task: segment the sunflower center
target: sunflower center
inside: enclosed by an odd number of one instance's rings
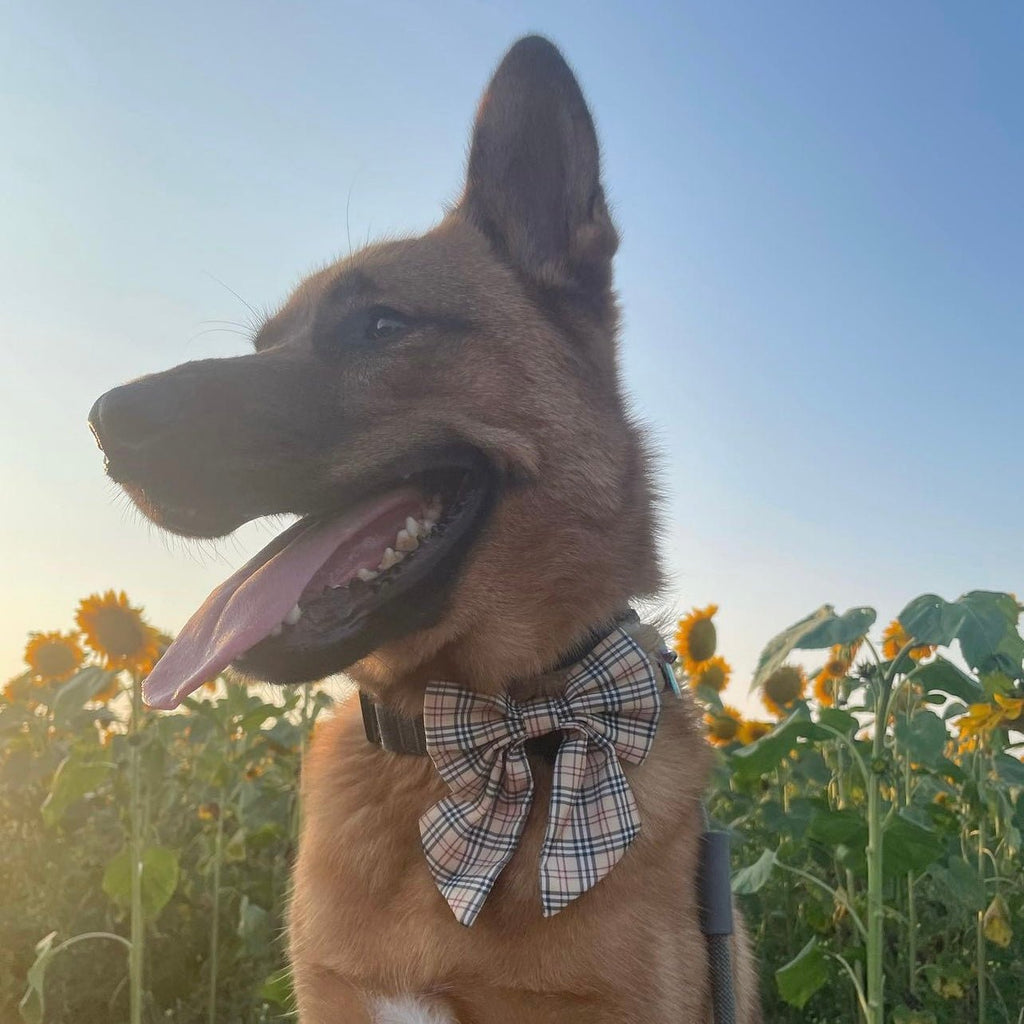
[[[717,739],[722,740],[731,740],[737,735],[739,724],[734,718],[728,715],[715,716],[711,728],[712,735]]]
[[[789,666],[783,666],[770,676],[765,685],[765,691],[768,696],[779,705],[786,705],[796,700],[801,695],[801,678],[797,669]]]
[[[146,644],[146,634],[138,616],[131,612],[115,607],[109,607],[96,610],[94,624],[94,633],[98,642],[111,657],[128,657],[138,652]]]
[[[74,651],[64,644],[50,643],[42,646],[34,654],[33,660],[36,669],[39,674],[46,677],[58,677],[70,672],[76,667],[77,661]]]
[[[696,620],[690,628],[688,638],[688,647],[690,658],[696,662],[701,662],[709,659],[714,655],[717,644],[717,633],[716,628],[712,620],[708,618]]]
[[[711,664],[700,673],[699,680],[699,684],[713,689],[717,692],[721,692],[724,687],[726,680],[725,672],[721,665],[717,664]]]

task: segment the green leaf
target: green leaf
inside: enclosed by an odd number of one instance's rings
[[[301,731],[299,727],[286,719],[282,718],[275,722],[271,728],[262,731],[261,736],[273,745],[283,751],[290,751],[298,748],[302,738]]]
[[[902,712],[896,716],[895,731],[896,740],[901,749],[909,755],[912,762],[934,768],[943,757],[943,752],[948,736],[945,724],[941,719],[930,711],[921,710],[909,717]]]
[[[1009,755],[1004,752],[1000,752],[994,755],[994,765],[999,778],[1009,786],[1018,787],[1024,787],[1024,763]]]
[[[826,707],[819,711],[819,721],[822,725],[827,726],[846,736],[852,736],[858,728],[859,723],[855,716],[838,708]]]
[[[974,678],[964,673],[950,662],[938,656],[934,661],[918,666],[914,671],[914,681],[918,683],[928,692],[938,691],[958,698],[968,704],[978,702],[984,699],[985,695],[983,688]]]
[[[1007,641],[1012,644],[1011,633],[1018,636],[1016,628],[1017,616],[1016,602],[1006,594],[982,591],[975,591],[962,596],[957,603],[963,609],[964,618],[958,633],[961,651],[970,668],[978,669],[1000,651],[1000,647]]]
[[[61,686],[52,702],[55,721],[59,724],[68,722],[86,703],[111,682],[118,673],[105,670],[96,666],[89,666],[79,672]]]
[[[237,933],[245,948],[251,952],[256,952],[267,947],[271,940],[271,928],[270,915],[265,909],[250,901],[247,896],[243,896],[240,905]]]
[[[1006,674],[1001,671],[979,672],[981,684],[989,700],[997,694],[1008,697],[1013,695],[1016,689],[1012,679]]]
[[[808,633],[804,634],[794,647],[800,649],[822,649],[837,645],[848,645],[864,637],[876,619],[876,611],[868,607],[857,607],[849,610],[840,616],[834,616],[824,620]]]
[[[965,610],[957,604],[949,603],[937,595],[927,594],[914,599],[898,614],[897,618],[909,636],[924,643],[947,646],[955,639],[964,620]]]
[[[731,885],[733,893],[741,895],[750,894],[758,891],[764,886],[771,874],[775,863],[775,852],[769,849],[764,851],[759,859],[753,864],[739,870],[733,877]]]
[[[252,733],[259,729],[267,719],[272,718],[278,719],[280,715],[280,707],[269,703],[260,703],[258,707],[246,713],[238,723],[238,727],[245,733]]]
[[[967,778],[967,776],[963,769],[959,765],[945,757],[938,759],[934,767],[936,772],[954,783],[963,784]]]
[[[225,863],[237,863],[246,860],[246,845],[247,835],[244,827],[238,827],[224,846],[224,859]]]
[[[835,618],[834,608],[829,605],[823,605],[817,610],[776,636],[765,646],[755,670],[751,685],[751,691],[758,689],[771,674],[784,663],[789,654],[795,649],[801,640],[824,622]]]
[[[56,771],[51,784],[50,790],[41,807],[42,818],[47,826],[52,827],[59,822],[68,808],[76,801],[88,793],[97,789],[105,780],[110,773],[112,767],[109,763],[80,760],[75,754],[71,754],[61,762]]]
[[[772,833],[791,836],[795,839],[802,839],[812,818],[818,809],[818,805],[810,799],[798,797],[790,798],[788,806],[785,810],[777,800],[769,800],[761,805],[761,813],[765,827]]]
[[[1024,638],[1018,632],[1015,619],[1003,639],[999,644],[994,654],[983,667],[987,670],[1001,672],[1016,680],[1024,680]]]
[[[823,809],[818,812],[811,821],[807,831],[807,837],[829,846],[844,845],[852,849],[862,850],[866,846],[868,834],[866,821],[858,811],[851,809]]]
[[[57,934],[56,930],[52,931],[37,943],[35,947],[36,958],[28,970],[26,977],[28,986],[19,1004],[19,1012],[25,1024],[42,1024],[44,1017],[44,986],[47,967],[56,954],[52,947]]]
[[[770,733],[753,743],[735,750],[730,756],[730,763],[738,780],[754,779],[778,766],[797,745],[799,739],[804,738],[820,740],[831,738],[828,733],[810,720],[808,712],[803,708],[799,708]]]
[[[259,998],[282,1008],[291,1008],[294,1004],[294,998],[290,972],[288,968],[283,968],[268,976],[259,990],[258,994]]]
[[[179,871],[178,852],[165,847],[149,847],[142,852],[141,894],[144,915],[150,919],[155,918],[170,900],[177,886]],[[102,880],[103,891],[117,904],[124,907],[129,906],[131,899],[131,851],[126,846],[108,864]]]
[[[928,871],[939,888],[939,895],[943,898],[948,898],[958,903],[971,912],[983,911],[988,899],[983,882],[979,878],[977,870],[961,857],[951,857],[947,866],[933,865]]]
[[[828,980],[828,967],[826,954],[818,945],[817,937],[810,940],[796,957],[787,964],[776,971],[775,976],[780,995],[787,1003],[801,1009],[807,1002]]]
[[[901,810],[884,831],[882,847],[883,865],[883,876],[888,877],[905,875],[909,872],[919,873],[929,867],[942,853],[943,845],[941,838],[933,831],[913,821]]]

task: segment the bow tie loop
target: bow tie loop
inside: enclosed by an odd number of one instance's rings
[[[525,738],[537,738],[563,729],[567,723],[571,722],[572,717],[568,702],[562,696],[552,698],[540,698],[518,703],[512,701],[516,721],[521,725]]]
[[[554,765],[548,821],[540,862],[540,887],[545,917],[558,912],[609,873],[641,829],[638,810],[619,761],[641,764],[653,743],[660,712],[660,678],[645,653],[622,629],[616,629],[573,668],[560,695],[519,701],[482,694],[445,682],[429,684],[424,701],[424,724],[428,753],[452,793],[421,816],[420,827],[423,848],[439,889],[462,924],[472,925],[496,880],[515,851],[533,799],[533,779],[523,741],[561,730],[563,736]]]

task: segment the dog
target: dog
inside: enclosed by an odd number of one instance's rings
[[[519,40],[501,61],[477,109],[462,197],[427,234],[369,246],[311,275],[257,331],[252,355],[190,362],[114,389],[97,400],[89,419],[112,476],[155,524],[188,537],[218,537],[259,516],[289,511],[303,517],[210,595],[145,683],[148,703],[167,708],[230,663],[253,678],[279,683],[311,681],[344,669],[363,694],[317,730],[303,773],[304,822],[289,908],[289,947],[301,1024],[709,1022],[712,1014],[706,941],[700,929],[697,879],[701,797],[711,762],[696,709],[687,694],[663,699],[649,755],[622,766],[641,826],[616,865],[553,913],[541,913],[538,874],[563,729],[518,746],[535,790],[511,858],[496,876],[471,926],[457,919],[426,857],[423,817],[450,795],[436,764],[373,734],[404,729],[411,744],[434,680],[491,701],[559,701],[574,667],[609,631],[653,663],[663,652],[656,630],[622,614],[632,600],[659,592],[654,483],[643,433],[627,412],[615,361],[619,316],[611,271],[618,238],[602,189],[596,129],[578,83],[556,46],[535,35]],[[754,965],[740,920],[732,946],[738,1023],[760,1022]]]

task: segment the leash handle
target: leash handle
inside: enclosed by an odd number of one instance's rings
[[[702,800],[701,807],[704,829],[700,844],[698,885],[701,927],[707,942],[713,1016],[714,1024],[735,1024],[736,1016],[734,981],[732,965],[731,936],[734,930],[730,872],[730,841],[728,833],[711,829],[706,807]]]
[[[728,833],[720,831],[706,831],[701,838],[699,877],[699,890],[701,897],[701,924],[704,934],[708,936],[722,935],[727,936],[734,933],[730,873],[730,842]]]

